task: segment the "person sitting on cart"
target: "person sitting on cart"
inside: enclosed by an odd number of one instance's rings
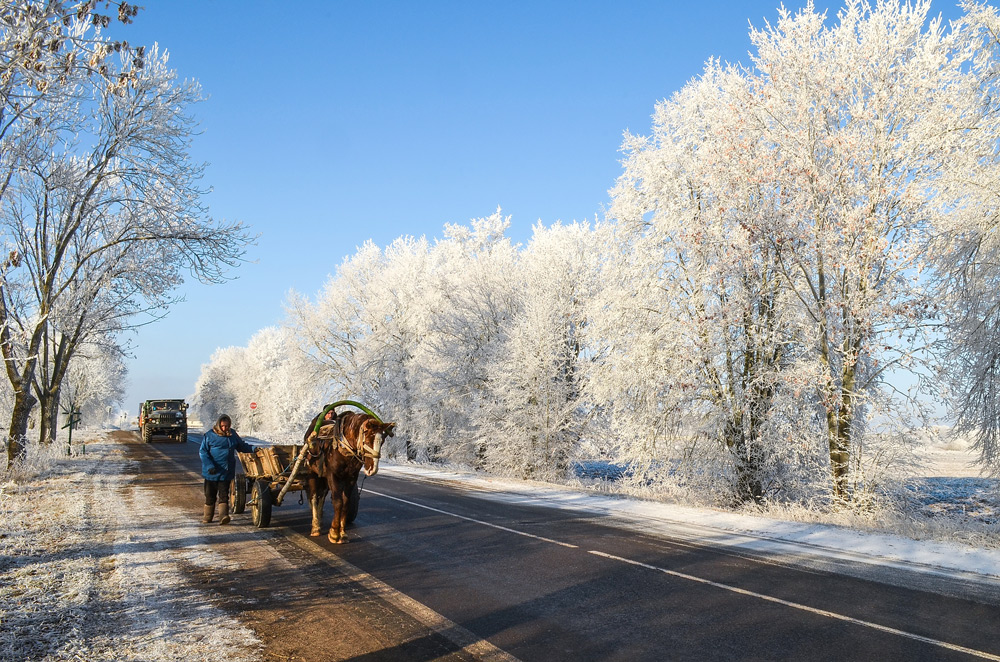
[[[204,434],[199,450],[202,466],[205,499],[203,523],[210,523],[213,519],[217,500],[220,507],[220,526],[230,523],[229,508],[229,488],[235,476],[236,451],[252,453],[257,449],[245,442],[232,427],[231,419],[228,415],[222,414],[212,429]]]
[[[337,424],[338,416],[335,408],[331,407],[313,417],[304,435],[304,443],[311,448],[306,457],[306,465],[308,470],[318,475],[324,475],[325,456],[328,446],[332,441],[328,438],[316,438],[316,426],[320,416],[324,417],[321,427]]]
[[[323,421],[322,426],[332,425],[336,423],[338,416],[336,409],[332,407],[316,415],[311,421],[304,435],[304,443],[308,444],[311,443],[314,431],[315,431],[317,422],[322,415],[323,417]]]

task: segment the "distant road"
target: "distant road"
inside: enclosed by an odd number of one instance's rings
[[[765,559],[618,526],[610,519],[544,507],[498,503],[451,485],[392,476],[391,469],[365,482],[359,515],[346,545],[331,545],[323,538],[308,538],[309,510],[292,497],[273,511],[272,528],[263,540],[284,555],[306,551],[326,569],[313,577],[350,577],[357,586],[349,616],[373,628],[394,626],[372,614],[396,609],[430,629],[420,645],[452,647],[447,655],[434,657],[402,642],[388,643],[378,652],[331,659],[517,659],[526,661],[801,660],[1000,660],[1000,607],[994,599],[939,596],[919,574],[904,582],[909,588],[788,565],[777,559]],[[191,444],[136,444],[151,472],[158,466],[188,469],[189,492],[198,487],[198,457]],[[318,605],[333,591],[317,580],[314,599]],[[235,519],[236,531],[252,531],[243,514]],[[347,619],[342,604],[336,614]],[[243,573],[240,582],[253,581]]]

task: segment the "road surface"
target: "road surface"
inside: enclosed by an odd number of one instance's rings
[[[459,485],[399,476],[388,467],[364,484],[359,515],[344,546],[309,536],[309,508],[292,493],[273,511],[271,528],[255,529],[248,511],[212,534],[229,570],[221,573],[193,566],[189,571],[209,583],[229,610],[256,630],[267,645],[268,659],[295,660],[650,660],[1000,660],[1000,605],[993,590],[967,591],[963,584],[899,570],[882,582],[875,571],[836,573],[700,543],[689,536],[652,535],[609,518],[539,506],[498,502]],[[141,443],[136,435],[128,447],[143,476],[171,506],[189,504],[192,518],[200,516],[199,435],[191,434],[191,444]]]

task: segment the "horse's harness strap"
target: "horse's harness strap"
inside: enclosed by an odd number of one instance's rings
[[[380,453],[376,453],[374,449],[369,445],[365,444],[363,440],[360,441],[362,447],[360,450],[350,445],[343,433],[342,427],[339,424],[336,431],[338,443],[338,448],[346,455],[357,458],[363,461],[365,458],[380,459]]]
[[[319,437],[318,430],[314,430],[309,436],[308,444],[310,448],[309,455],[314,458],[324,454],[329,448],[331,440],[336,440],[335,448],[346,456],[356,458],[363,461],[367,457],[374,459],[380,459],[380,453],[376,453],[375,449],[361,441],[362,448],[358,450],[349,443],[344,434],[341,422],[338,418],[334,423],[333,437]]]
[[[339,425],[336,431],[337,437],[337,447],[344,454],[350,457],[354,457],[363,460],[364,458],[363,453],[359,453],[354,447],[350,445],[343,433],[342,427]]]

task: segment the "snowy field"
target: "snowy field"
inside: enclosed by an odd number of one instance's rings
[[[87,439],[86,453],[67,457],[64,445],[38,452],[18,476],[0,481],[0,660],[137,660],[152,661],[204,659],[206,650],[226,650],[226,660],[261,660],[261,645],[251,630],[224,616],[205,587],[190,580],[183,566],[213,563],[210,540],[219,527],[202,527],[192,512],[155,506],[151,491],[135,481],[122,447],[103,432],[83,432],[78,440]],[[580,489],[489,479],[468,474],[407,465],[383,465],[385,472],[460,483],[489,498],[532,501],[615,516],[630,525],[677,534],[679,527],[702,539],[784,554],[794,547],[814,555],[827,555],[925,571],[1000,581],[1000,547],[997,541],[998,490],[996,481],[979,478],[966,448],[927,447],[923,474],[914,480],[927,510],[905,529],[925,540],[822,523],[759,517],[597,494]],[[196,540],[194,545],[172,546],[170,540]],[[221,618],[229,621],[226,628],[217,627]]]

